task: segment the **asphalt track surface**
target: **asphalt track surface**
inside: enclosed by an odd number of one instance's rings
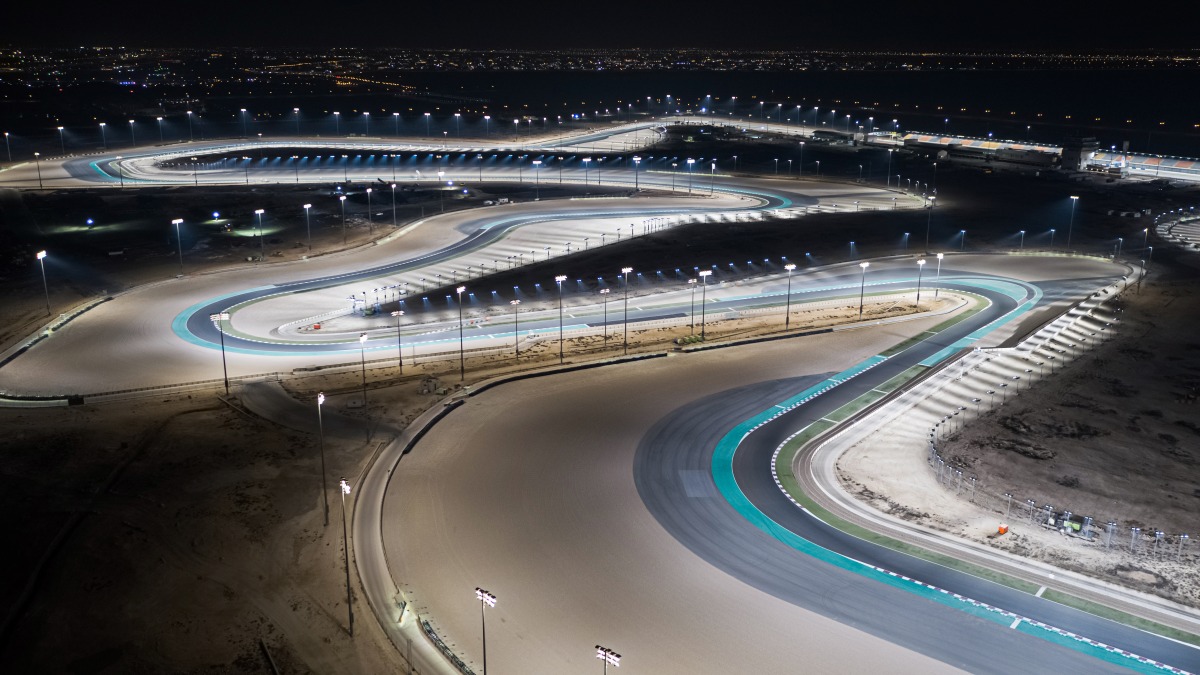
[[[645,217],[668,213],[677,214],[680,210],[655,209],[643,210],[619,208],[597,212],[595,205],[583,205],[576,209],[567,209],[527,216],[516,216],[497,222],[491,218],[482,216],[463,224],[472,233],[458,242],[429,254],[355,272],[254,289],[216,299],[202,305],[189,308],[183,318],[188,332],[211,345],[217,345],[221,338],[209,316],[237,305],[280,293],[298,293],[376,279],[381,276],[418,269],[435,263],[453,259],[466,252],[478,250],[503,239],[510,232],[529,223],[601,215],[605,217]],[[288,345],[280,343],[271,346],[270,351],[345,351],[345,345],[331,344]],[[246,353],[265,352],[261,342],[245,340],[235,335],[227,334],[224,339],[226,349],[239,349]],[[764,195],[768,204],[778,205],[782,198],[772,195]],[[684,209],[684,212],[701,212],[705,209]],[[793,199],[802,200],[806,199],[798,195]]]
[[[1015,637],[1011,648],[1002,645],[1016,630],[926,600],[907,603],[890,595],[898,591],[822,562],[796,559],[805,555],[759,529],[747,529],[745,518],[723,499],[712,479],[713,449],[721,436],[736,424],[818,383],[825,375],[766,383],[710,396],[664,417],[640,443],[633,470],[640,497],[663,526],[697,555],[751,585],[780,598],[973,672],[1096,672],[1116,667],[1062,648],[1034,644],[1045,641],[1029,636]],[[858,539],[832,528],[791,502],[774,482],[771,463],[774,452],[789,436],[930,356],[957,339],[1011,309],[1011,301],[991,295],[994,305],[936,338],[924,341],[826,392],[751,433],[741,442],[732,464],[738,486],[757,509],[769,519],[821,547],[967,597],[1176,667],[1194,668],[1200,655],[1196,649]],[[952,630],[954,644],[990,645],[986,650],[947,649],[947,630]],[[887,614],[861,610],[882,603],[892,608]],[[930,630],[941,620],[947,621],[945,630]],[[831,603],[830,588],[840,589]],[[1013,658],[1031,658],[1022,664]]]
[[[959,668],[977,672],[1122,672],[1123,667],[1050,640],[999,624],[992,618],[956,609],[813,558],[752,525],[723,498],[713,480],[713,447],[735,425],[828,377],[826,373],[747,385],[707,396],[662,416],[638,441],[631,471],[638,496],[665,530],[697,556],[740,581],[780,599]],[[1023,616],[1180,667],[1188,667],[1197,657],[1194,649],[858,540],[821,524],[789,502],[772,481],[770,462],[774,448],[793,432],[1012,311],[1021,301],[971,283],[986,276],[964,274],[962,280],[945,279],[942,287],[958,287],[988,298],[988,308],[853,378],[749,435],[735,457],[734,470],[740,487],[768,517],[821,546]],[[1043,302],[1081,296],[1110,279],[1042,283]],[[489,455],[513,451],[542,433],[494,429],[506,439],[479,451]],[[453,431],[454,412],[443,432],[468,463],[492,460],[470,459],[478,441]],[[573,449],[585,442],[551,421],[556,444]],[[411,517],[431,517],[457,532],[456,520],[422,512]],[[417,447],[413,453],[443,451],[444,437],[431,448]],[[395,551],[405,544],[391,544],[392,556],[409,559],[416,553]],[[453,556],[471,560],[468,546],[459,548]],[[508,530],[510,536],[526,542],[531,537]],[[597,394],[597,407],[612,391]],[[468,426],[493,424],[487,417]],[[514,505],[525,500],[511,494]],[[429,535],[442,541],[447,534]],[[536,554],[528,564],[538,566]],[[786,667],[787,657],[775,665]]]
[[[661,526],[706,562],[768,594],[947,663],[978,672],[1100,672],[1116,667],[1052,642],[928,600],[813,559],[750,524],[717,491],[711,474],[714,441],[733,425],[823,378],[820,374],[747,385],[710,396],[662,417],[638,446],[632,469],[639,495]],[[989,309],[838,386],[749,435],[735,457],[734,471],[739,486],[755,507],[769,518],[818,545],[1129,651],[1185,668],[1195,668],[1196,650],[866,543],[825,526],[791,504],[770,477],[770,456],[787,435],[1014,308],[1014,299],[968,282],[969,272],[946,269],[943,287],[958,284],[991,300]],[[192,308],[186,320],[187,330],[214,344],[218,336],[207,314],[262,295],[309,290],[347,281],[347,274],[245,291]],[[420,266],[484,244],[523,223],[519,218],[506,225],[479,230],[472,237],[426,257],[361,272],[352,279],[375,277],[384,269]],[[872,292],[911,284],[908,272],[880,270],[879,277],[873,273]],[[94,160],[71,160],[62,165],[69,174],[87,181],[96,178]],[[1088,287],[1084,284],[1045,285],[1046,297],[1069,297]],[[825,295],[849,295],[858,275],[851,274],[835,279]],[[766,201],[766,209],[795,203],[784,197]],[[755,299],[727,300],[729,310]],[[722,185],[740,193],[755,190]],[[295,347],[312,352],[314,344]],[[709,311],[722,311],[718,300]]]

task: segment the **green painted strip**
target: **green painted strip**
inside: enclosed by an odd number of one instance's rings
[[[897,575],[819,546],[782,526],[765,515],[746,497],[737,483],[733,469],[733,459],[743,440],[752,432],[782,415],[789,409],[814,397],[884,361],[887,357],[876,355],[736,425],[718,441],[714,450],[711,467],[715,484],[728,503],[751,524],[784,544],[813,558],[859,575],[1007,627],[1018,618],[1023,618],[1018,628],[1029,634],[1067,647],[1084,654],[1140,672],[1162,672],[1158,665],[1146,663],[1136,656],[1115,652],[1105,646],[1014,614],[929,585],[922,582]],[[1025,313],[1043,296],[1040,290],[1034,287],[1033,297],[999,319],[976,331],[956,344],[975,339]],[[1018,299],[1030,297],[1025,287],[1014,284],[993,284],[979,279],[981,286],[1008,293],[1004,286],[1019,287],[1023,293]],[[958,350],[949,348],[938,352],[947,356]],[[931,365],[932,357],[919,365]]]

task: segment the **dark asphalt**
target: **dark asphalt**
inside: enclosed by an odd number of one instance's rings
[[[680,542],[716,566],[763,591],[943,661],[974,672],[1118,672],[1122,669],[1084,654],[941,605],[810,558],[752,526],[722,498],[712,478],[712,454],[717,441],[736,424],[817,383],[828,375],[765,383],[712,396],[660,420],[638,447],[634,468],[635,484],[651,512]],[[823,524],[792,504],[774,483],[769,465],[775,449],[790,435],[1014,307],[1013,300],[985,292],[995,304],[934,339],[898,355],[797,408],[745,438],[733,462],[738,485],[759,510],[789,530],[827,549],[1114,646],[1189,670],[1197,668],[1200,652],[1192,648],[857,539]],[[1046,297],[1053,298],[1068,289],[1049,285]]]

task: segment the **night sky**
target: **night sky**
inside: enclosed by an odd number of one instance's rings
[[[728,48],[994,51],[1008,49],[1085,51],[1193,47],[1194,6],[1181,2],[1119,5],[1120,13],[1102,8],[1100,2],[978,2],[973,0],[909,2],[776,2],[688,3],[541,1],[492,2],[417,0],[382,2],[296,0],[292,2],[151,1],[37,3],[19,0],[6,6],[0,26],[0,44],[19,47],[116,45],[139,46],[329,46],[512,48],[619,47],[697,47]]]

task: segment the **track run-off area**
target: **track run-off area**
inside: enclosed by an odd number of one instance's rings
[[[784,439],[917,366],[931,368],[969,349],[1017,338],[1132,271],[1108,261],[1083,257],[952,255],[924,285],[964,300],[955,307],[744,346],[679,353],[495,384],[426,414],[382,451],[353,494],[354,561],[368,604],[396,645],[415,637],[423,672],[455,669],[424,635],[432,632],[473,671],[483,672],[474,586],[485,586],[500,599],[489,613],[489,667],[497,672],[562,673],[593,668],[596,643],[615,648],[634,672],[945,672],[1075,672],[1197,670],[1197,649],[857,539],[827,525],[788,499],[772,476],[772,455]],[[568,281],[565,295],[553,286],[492,290],[488,275],[689,222],[754,220],[766,212],[798,222],[818,213],[921,207],[922,200],[859,184],[814,183],[689,172],[685,192],[676,171],[655,171],[649,158],[639,166],[613,161],[602,170],[575,165],[541,169],[537,179],[628,186],[628,197],[528,202],[431,216],[397,229],[370,246],[294,263],[257,265],[143,286],[114,296],[4,354],[0,388],[8,395],[57,405],[60,399],[219,380],[222,354],[232,379],[396,358],[438,358],[463,349],[479,350],[695,320],[695,292],[669,273]],[[911,294],[919,282],[909,257],[798,270],[789,280],[778,261],[751,274],[713,276],[702,300],[708,321],[739,316],[760,308]],[[379,178],[380,167],[254,163],[201,173],[160,167],[164,160],[201,151],[191,148],[41,162],[42,179],[63,187],[129,181],[150,184],[305,182]],[[514,147],[301,139],[283,145],[390,153],[630,153],[657,138],[656,124],[630,126]],[[529,168],[479,160],[443,172],[438,181],[530,181]],[[402,301],[421,304],[421,322],[405,323],[361,311]],[[527,303],[518,326],[487,308],[512,297]],[[600,286],[635,295],[626,311],[594,292]],[[565,321],[555,303],[565,296],[571,306]],[[32,180],[26,167],[4,182]],[[226,146],[214,142],[202,150],[218,155]],[[480,316],[466,328],[459,316]]]

